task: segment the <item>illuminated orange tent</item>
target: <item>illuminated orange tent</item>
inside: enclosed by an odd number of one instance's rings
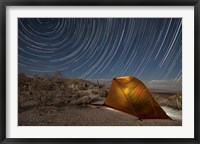
[[[169,119],[165,112],[154,99],[152,95],[146,86],[139,80],[138,79],[131,76],[125,76],[123,77],[118,77],[113,79],[112,82],[111,86],[108,93],[107,97],[105,101],[105,105],[113,108],[133,115],[136,116],[141,119]]]

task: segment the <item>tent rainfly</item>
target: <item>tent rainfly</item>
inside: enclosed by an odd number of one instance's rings
[[[139,80],[138,79],[131,76],[124,76],[122,77],[118,77],[113,79],[104,105],[133,115],[138,117],[140,119],[171,119],[167,116],[165,112],[154,99],[152,95],[146,86]]]

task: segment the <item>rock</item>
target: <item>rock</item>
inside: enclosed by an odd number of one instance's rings
[[[88,86],[88,89],[93,89],[94,88],[94,84],[93,86],[92,84]]]
[[[103,105],[105,101],[105,98],[98,98],[96,99],[92,99],[91,104],[96,105]]]
[[[89,96],[84,96],[82,97],[77,100],[77,103],[78,105],[83,104],[88,104],[91,100]]]
[[[75,99],[70,99],[72,100],[67,100],[69,101],[71,105],[73,105],[77,104],[77,100]]]

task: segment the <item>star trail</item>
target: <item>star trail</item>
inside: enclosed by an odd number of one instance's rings
[[[118,76],[123,76],[130,75],[138,78],[144,81],[149,81],[153,82],[161,80],[168,80],[174,85],[182,83],[182,18],[18,18],[18,70],[27,74],[34,75],[40,75],[47,74],[51,75],[58,71],[62,73],[64,77],[90,79],[111,79]]]

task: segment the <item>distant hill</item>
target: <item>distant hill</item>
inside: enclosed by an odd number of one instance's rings
[[[96,84],[98,84],[99,82],[99,84],[104,86],[109,87],[111,86],[112,80],[110,79],[87,79],[90,81]]]
[[[181,90],[177,90],[163,89],[150,89],[149,88],[150,92],[155,93],[163,93],[176,94],[177,93],[182,94],[182,91]]]

